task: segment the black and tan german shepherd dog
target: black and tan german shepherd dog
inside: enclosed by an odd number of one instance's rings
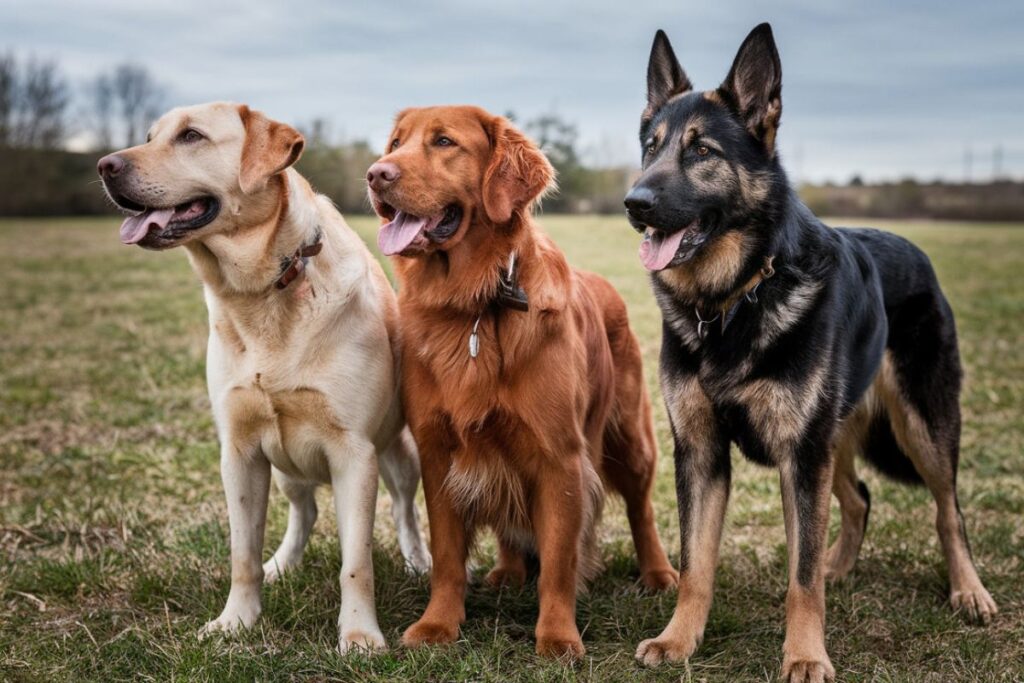
[[[781,65],[769,24],[761,24],[745,39],[723,84],[714,91],[695,92],[662,31],[656,34],[648,67],[648,103],[641,120],[643,171],[625,200],[630,223],[645,236],[639,251],[664,318],[659,373],[673,433],[681,543],[678,603],[670,623],[658,637],[640,643],[636,658],[646,665],[689,658],[701,641],[708,615],[723,518],[730,487],[730,444],[735,442],[749,459],[779,469],[789,558],[786,631],[782,676],[791,681],[818,681],[835,676],[824,643],[824,580],[844,576],[853,568],[866,529],[869,493],[854,471],[854,456],[860,453],[883,473],[904,482],[924,482],[936,499],[938,532],[948,565],[952,607],[987,622],[997,609],[974,568],[956,493],[960,427],[959,395],[961,374],[954,319],[927,256],[903,238],[871,229],[831,229],[812,215],[791,190],[774,145],[781,115]],[[842,527],[834,544],[826,550],[830,486],[841,506]]]

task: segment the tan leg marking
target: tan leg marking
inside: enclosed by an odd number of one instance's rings
[[[950,584],[950,603],[954,610],[963,610],[970,618],[987,624],[998,611],[998,607],[979,578],[968,548],[966,533],[957,502],[955,486],[955,472],[950,471],[951,461],[949,457],[941,457],[939,447],[934,442],[924,420],[903,396],[892,360],[887,351],[884,357],[878,385],[880,397],[889,416],[894,436],[899,446],[911,460],[933,495],[937,508],[936,525],[948,568]]]
[[[801,534],[819,533],[822,548],[827,538],[829,495],[819,496],[814,522],[801,533],[797,507],[797,492],[793,485],[794,478],[789,461],[780,465],[787,544],[789,582],[786,599],[786,635],[783,648],[782,678],[790,683],[834,681],[835,673],[826,650],[824,637],[825,613],[824,562],[820,556],[809,585],[803,586],[798,579]],[[822,476],[831,480],[831,467],[824,467]],[[822,482],[822,488],[826,491],[830,483]]]
[[[671,620],[659,636],[640,642],[635,655],[638,662],[646,666],[655,666],[665,662],[680,662],[688,659],[701,643],[712,601],[715,568],[717,564],[721,534],[728,496],[727,483],[713,482],[714,488],[694,492],[691,502],[692,531],[688,540],[689,563],[687,568],[680,572],[677,604]]]
[[[677,462],[676,467],[689,466],[689,500],[679,503],[688,506],[688,528],[680,531],[686,559],[679,575],[677,605],[670,621],[658,637],[640,642],[635,655],[637,661],[646,666],[655,666],[663,662],[676,662],[688,659],[701,643],[712,600],[714,577],[729,491],[729,477],[713,478],[710,473],[719,454],[714,451],[718,437],[713,407],[695,376],[682,381],[663,383],[674,432],[690,451],[685,462]]]

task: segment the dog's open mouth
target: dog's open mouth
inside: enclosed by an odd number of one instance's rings
[[[691,259],[708,237],[707,233],[701,229],[701,220],[696,219],[681,230],[671,233],[648,226],[644,233],[644,240],[639,247],[639,256],[644,266],[651,271],[659,271],[671,266],[678,265]]]
[[[429,217],[419,217],[401,210],[395,210],[393,219],[381,227],[378,234],[378,246],[385,255],[410,254],[424,250],[430,243],[439,244],[450,238],[457,230],[462,221],[463,211],[460,206],[452,204],[439,214]]]
[[[120,239],[126,245],[139,244],[144,247],[168,245],[179,239],[187,232],[201,228],[213,221],[219,213],[220,202],[212,197],[202,197],[168,208],[154,208],[144,207],[119,197],[116,202],[123,207],[140,212],[130,216],[124,220],[120,229]],[[147,239],[152,234],[153,238]]]

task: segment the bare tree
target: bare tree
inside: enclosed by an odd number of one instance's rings
[[[163,106],[165,98],[164,89],[156,83],[147,69],[142,66],[127,63],[119,66],[114,70],[111,80],[112,91],[117,104],[117,112],[120,118],[124,133],[126,146],[131,146],[141,143],[144,139],[146,130],[150,121],[158,116]]]
[[[65,134],[65,114],[70,101],[70,88],[60,72],[56,61],[39,61],[31,58],[23,68],[20,82],[15,88],[15,124],[14,144],[26,148],[56,149],[63,143]]]
[[[17,66],[13,54],[0,55],[0,147],[13,145],[13,138],[14,118],[17,99]]]
[[[86,88],[86,106],[88,115],[92,122],[97,148],[101,150],[108,150],[113,148],[115,104],[114,88],[112,78],[106,74],[101,74],[89,82]]]

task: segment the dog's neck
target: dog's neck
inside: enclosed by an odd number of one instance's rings
[[[320,227],[316,201],[308,184],[299,174],[290,170],[270,179],[267,189],[237,209],[237,226],[232,230],[214,235],[187,245],[192,265],[206,286],[216,294],[224,296],[245,296],[261,298],[283,295],[275,286],[282,274],[282,263],[293,256],[297,250],[316,241]],[[302,277],[311,277],[316,265],[311,262]],[[290,200],[303,194],[310,195],[303,201]]]
[[[470,225],[462,239],[449,250],[436,252],[426,257],[399,259],[395,267],[402,280],[400,297],[416,299],[419,304],[476,316],[500,298],[499,289],[503,272],[508,268],[510,256],[515,255],[518,282],[530,297],[531,264],[531,256],[538,250],[538,237],[529,217],[516,215],[512,224],[504,226],[484,225]]]

